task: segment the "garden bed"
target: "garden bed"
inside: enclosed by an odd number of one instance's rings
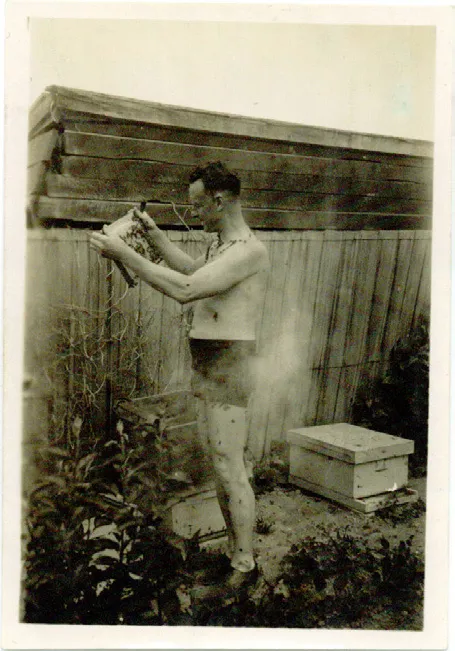
[[[119,424],[117,438],[104,445],[115,451],[107,467],[93,452],[81,458],[76,446],[67,452],[52,447],[54,471],[32,492],[29,515],[29,532],[24,569],[24,621],[29,623],[217,626],[307,628],[343,628],[420,630],[422,625],[425,512],[424,500],[379,511],[367,517],[287,483],[288,469],[281,450],[254,472],[254,487],[257,498],[255,554],[261,575],[249,592],[227,602],[191,603],[191,589],[198,585],[197,571],[218,564],[225,542],[222,538],[202,543],[197,534],[189,540],[163,529],[163,509],[175,476],[165,473],[168,442],[155,434],[154,440],[130,438]],[[410,486],[425,496],[425,478],[411,480]],[[160,477],[160,483],[150,483],[153,476]]]
[[[30,494],[24,570],[24,621],[28,623],[219,626],[305,628],[354,628],[384,630],[418,630],[422,629],[425,532],[425,477],[413,478],[408,485],[422,496],[416,503],[392,506],[370,515],[361,514],[290,484],[287,444],[277,443],[254,471],[253,486],[258,500],[254,551],[260,572],[258,581],[248,592],[228,601],[193,604],[190,591],[198,585],[197,571],[218,563],[226,542],[221,538],[203,542],[197,531],[190,540],[165,527],[168,499],[190,479],[174,464],[175,424],[164,428],[159,417],[147,424],[118,421],[114,437],[90,451],[82,446],[82,420],[75,419],[67,448],[43,448],[43,479]]]
[[[370,516],[356,513],[334,503],[289,485],[277,485],[257,496],[258,530],[255,537],[255,553],[260,572],[260,578],[244,603],[207,604],[205,609],[192,610],[188,595],[182,585],[181,599],[186,612],[185,623],[201,625],[333,628],[351,628],[385,630],[421,630],[423,623],[423,575],[425,534],[425,478],[411,480],[410,485],[422,495],[417,503],[393,507]],[[225,541],[214,541],[206,552],[215,560],[218,554],[224,551]],[[386,581],[385,573],[394,569],[394,581]],[[361,586],[362,591],[357,602],[353,595]],[[303,611],[304,606],[306,611],[300,621],[295,610]],[[302,609],[297,608],[300,599]]]

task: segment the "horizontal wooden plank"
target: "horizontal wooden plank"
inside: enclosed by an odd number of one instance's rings
[[[249,151],[240,151],[223,148],[201,146],[108,136],[66,131],[62,138],[64,154],[109,159],[150,161],[190,166],[202,165],[214,160],[221,160],[235,170],[245,170],[286,174],[305,174],[310,175],[333,174],[339,176],[365,175],[362,177],[426,182],[431,178],[431,169],[389,165],[383,165],[378,163],[307,157],[290,154],[279,154]]]
[[[301,231],[291,230],[287,231],[265,230],[255,230],[258,237],[267,244],[272,242],[285,240],[296,241],[306,240],[310,242],[317,241],[330,241],[332,235],[337,238],[341,233],[337,231]],[[27,240],[65,241],[86,242],[90,236],[90,230],[61,227],[57,226],[53,228],[43,228],[27,229]],[[358,239],[365,240],[394,240],[406,238],[430,241],[432,236],[431,231],[422,230],[413,232],[409,231],[346,231],[342,233],[344,241],[349,241]],[[206,243],[210,235],[201,230],[169,230],[163,229],[169,239],[174,242],[182,243],[186,246],[187,242]]]
[[[42,195],[47,193],[46,186],[46,174],[49,164],[48,162],[40,162],[28,168],[27,173],[27,195]]]
[[[423,214],[431,214],[431,202],[390,197],[373,194],[369,196],[338,194],[302,193],[279,190],[247,190],[242,192],[242,203],[245,207],[268,208],[319,211],[343,211],[354,212],[379,211],[391,214],[404,214],[408,213]],[[134,202],[151,201],[182,203],[187,202],[187,187],[164,184],[138,190],[134,182],[125,182],[121,180],[75,179],[67,175],[58,175],[49,173],[46,182],[47,195],[51,197],[130,201]]]
[[[151,184],[148,180],[141,178],[136,181],[126,181],[121,177],[113,179],[80,178],[67,175],[48,173],[46,180],[46,194],[50,197],[85,199],[96,199],[108,201],[118,200],[131,202],[154,201],[163,201],[168,203],[172,201],[180,203],[187,201],[188,190],[186,186],[174,184]]]
[[[79,112],[103,116],[191,129],[279,140],[300,142],[310,144],[420,156],[432,156],[433,148],[431,142],[349,132],[331,129],[326,129],[270,120],[231,115],[165,105],[103,94],[52,86],[45,90],[51,94],[60,119],[64,119],[65,109]]]
[[[271,229],[275,228],[292,229],[324,230],[401,229],[429,229],[430,217],[411,215],[395,215],[375,213],[358,213],[295,211],[251,209],[244,209],[246,219],[253,228],[262,228]],[[130,202],[61,199],[40,197],[37,207],[37,217],[42,220],[60,220],[81,223],[85,222],[94,224],[114,221],[125,214],[132,207]],[[146,208],[159,225],[178,226],[182,225],[176,216],[172,206],[168,204],[150,204]],[[200,223],[186,215],[186,221],[192,227]],[[181,215],[185,213],[186,206],[179,205],[175,206]]]
[[[40,132],[52,126],[56,129],[55,117],[52,110],[52,95],[48,93],[42,93],[36,100],[29,109],[29,120],[28,125],[29,139],[31,139]]]
[[[306,156],[371,161],[401,165],[427,167],[433,165],[433,159],[428,157],[404,155],[339,147],[317,145],[295,141],[291,142],[255,137],[235,135],[172,127],[154,124],[146,124],[110,118],[103,116],[73,112],[66,110],[64,116],[59,123],[60,129],[81,132],[85,132],[130,138],[138,138],[150,140],[182,143],[244,150],[301,155]]]
[[[289,173],[312,173],[312,159],[286,154],[279,154],[232,150],[230,149],[152,141],[140,139],[124,138],[91,134],[84,134],[66,131],[63,136],[64,153],[68,155],[75,155],[108,158],[159,161],[169,163],[177,163],[190,166],[201,165],[214,160],[223,160],[226,164],[238,169],[269,171],[273,170]]]
[[[59,133],[54,129],[51,130],[37,136],[29,142],[28,151],[28,167],[32,166],[40,162],[50,161],[53,155],[55,149],[59,143]]]
[[[271,170],[265,171],[238,169],[231,165],[231,169],[239,175],[243,187],[262,189],[287,189],[297,191],[344,192],[362,183],[367,193],[379,188],[389,196],[413,196],[427,200],[431,198],[432,171],[425,169],[411,169],[344,161],[334,161],[322,159],[303,159],[305,168],[302,174]],[[121,160],[77,155],[61,157],[60,166],[61,173],[77,177],[103,179],[116,179],[121,178],[125,181],[133,181],[143,187],[148,187],[151,183],[187,184],[191,168],[186,165],[159,162],[125,159]]]
[[[97,195],[127,198],[142,197],[146,200],[154,194],[150,191],[158,185],[164,185],[170,196],[178,196],[174,193],[187,192],[188,180],[188,168],[172,165],[147,163],[135,176],[132,170],[125,166],[127,174],[123,174],[113,165],[106,170],[102,159],[93,159],[86,157],[64,157],[61,167],[63,175],[58,184],[67,186],[68,192],[76,192],[75,188],[83,189],[86,178],[88,188],[96,188]],[[430,201],[432,197],[431,187],[427,185],[403,181],[395,181],[367,180],[355,177],[335,177],[327,175],[312,176],[308,175],[292,175],[244,171],[240,174],[242,188],[256,190],[277,190],[306,193],[311,193],[390,197]],[[104,177],[103,172],[111,175]],[[112,195],[114,187],[116,194]],[[92,195],[86,194],[87,199]],[[58,183],[51,180],[52,184]]]

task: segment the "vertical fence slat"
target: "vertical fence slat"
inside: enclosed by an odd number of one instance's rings
[[[268,420],[268,404],[272,390],[273,376],[273,364],[274,342],[277,336],[279,324],[276,312],[277,306],[277,294],[278,280],[275,274],[275,270],[283,272],[283,262],[278,243],[269,241],[268,246],[270,265],[270,270],[267,279],[264,301],[263,316],[259,336],[259,354],[256,366],[256,386],[251,402],[251,411],[249,428],[248,447],[256,457],[262,456],[265,448],[265,438]]]
[[[286,401],[286,393],[290,375],[289,364],[289,352],[288,348],[292,343],[295,333],[291,330],[290,315],[287,309],[286,296],[295,280],[295,275],[292,280],[292,254],[293,242],[284,240],[280,249],[281,259],[280,272],[275,275],[276,284],[274,290],[274,301],[271,308],[276,319],[275,337],[271,344],[270,368],[271,376],[267,427],[265,435],[266,451],[268,442],[274,439],[281,439],[282,409]]]
[[[161,361],[161,366],[159,386],[159,391],[164,392],[177,388],[178,367],[180,334],[182,322],[182,312],[180,304],[168,297],[164,297],[163,306],[161,314],[161,335],[159,349]]]
[[[291,388],[297,384],[301,362],[302,351],[300,338],[296,327],[300,308],[298,302],[301,280],[301,274],[295,273],[294,263],[297,259],[304,266],[306,247],[304,241],[297,239],[288,243],[286,247],[282,246],[283,264],[286,270],[281,291],[281,309],[278,315],[280,324],[278,331],[278,336],[275,342],[273,386],[270,403],[268,424],[266,434],[266,451],[270,446],[270,442],[275,438],[283,439],[284,435],[283,423],[286,412],[290,411],[294,406],[291,401]]]
[[[301,395],[304,390],[304,379],[307,375],[306,370],[308,356],[309,338],[309,328],[307,324],[307,306],[304,300],[305,282],[308,275],[301,273],[296,273],[295,266],[298,260],[304,269],[309,269],[310,242],[302,239],[296,239],[290,266],[292,282],[286,294],[286,311],[289,316],[287,325],[289,332],[288,363],[290,367],[285,395],[286,399],[282,408],[282,420],[281,431],[284,438],[288,429],[298,424],[299,420]]]
[[[302,290],[300,319],[297,327],[302,336],[304,347],[302,364],[303,374],[298,383],[299,406],[297,415],[298,419],[291,426],[299,426],[299,421],[303,424],[310,424],[310,418],[308,408],[312,384],[312,376],[310,360],[311,348],[311,344],[313,337],[313,330],[315,326],[315,311],[319,281],[319,276],[321,265],[321,258],[324,244],[322,233],[320,238],[309,240],[309,251],[307,261],[307,268],[301,273],[304,277],[304,284]]]
[[[353,302],[351,308],[351,313],[348,323],[346,342],[343,353],[343,365],[349,365],[360,364],[363,358],[367,341],[368,327],[371,317],[371,313],[374,302],[374,297],[376,274],[380,251],[380,242],[378,238],[363,239],[360,235],[356,240],[357,256],[357,264],[353,281]]]
[[[334,306],[333,311],[334,315],[331,333],[327,343],[325,364],[328,368],[326,378],[327,383],[324,393],[320,397],[320,404],[318,410],[318,421],[325,422],[331,422],[336,411],[338,400],[338,393],[343,394],[340,398],[344,403],[346,386],[343,382],[343,374],[340,370],[344,363],[345,351],[356,343],[349,337],[349,326],[352,318],[355,295],[355,273],[357,266],[357,259],[358,249],[356,238],[345,239],[342,254],[342,266],[340,270],[340,285],[334,297]]]
[[[361,370],[367,344],[368,325],[370,321],[375,287],[376,273],[380,251],[380,242],[377,236],[365,238],[360,232],[356,238],[357,256],[356,272],[353,281],[353,302],[351,306],[351,313],[348,319],[347,335],[342,357],[343,370],[341,374],[335,411],[335,420],[346,419],[346,414],[350,416],[352,404],[355,397],[356,389],[359,383]]]
[[[319,368],[324,365],[328,340],[331,333],[331,329],[336,292],[339,285],[339,272],[343,243],[339,233],[327,233],[324,239],[319,276],[312,333],[310,363],[313,368]]]
[[[413,232],[405,233],[403,237],[399,238],[399,243],[397,255],[397,261],[391,295],[386,325],[384,332],[382,344],[383,355],[387,356],[392,348],[401,332],[400,322],[407,282],[413,244]]]
[[[429,317],[430,307],[430,301],[431,285],[430,281],[431,263],[431,241],[427,240],[424,247],[425,251],[422,266],[422,272],[419,282],[414,311],[412,325],[415,325],[422,314],[423,314]]]
[[[413,322],[419,289],[422,277],[427,245],[426,241],[420,238],[414,240],[404,298],[400,318],[400,329],[402,334],[406,334],[411,327]]]
[[[387,321],[389,311],[388,310],[391,294],[395,268],[397,264],[398,244],[398,233],[394,232],[392,238],[381,238],[380,257],[378,267],[376,271],[376,283],[374,293],[367,337],[368,343],[366,349],[366,358],[370,361],[380,361],[381,357],[381,347],[383,336]]]
[[[352,304],[354,300],[354,282],[357,263],[357,256],[358,248],[354,239],[348,239],[343,242],[341,261],[341,266],[338,274],[339,278],[339,285],[333,296],[333,320],[331,326],[331,331],[326,343],[325,357],[328,366],[341,366],[343,362],[343,357],[345,350],[351,346],[351,341],[347,338],[350,315],[353,313]]]
[[[317,422],[321,424],[325,424],[333,422],[334,415],[336,408],[336,403],[342,368],[338,367],[328,367],[321,373],[322,377],[322,381],[320,384],[321,389],[318,398],[316,418]]]
[[[312,368],[319,371],[328,369],[328,343],[333,330],[335,308],[337,292],[340,282],[340,265],[342,261],[343,240],[342,234],[331,232],[326,234],[322,253],[314,318],[314,325],[312,332],[310,363]],[[317,372],[313,377],[313,381],[317,382],[317,386],[311,387],[307,411],[310,422],[316,422],[321,411],[321,404],[325,399],[329,377],[328,373]],[[330,378],[331,387],[333,385],[332,378]]]

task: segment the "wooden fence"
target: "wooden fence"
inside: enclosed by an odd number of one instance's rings
[[[392,345],[429,309],[430,234],[432,210],[432,143],[353,133],[175,107],[59,87],[49,87],[31,108],[29,129],[28,206],[29,224],[49,227],[28,230],[26,369],[53,391],[54,425],[59,426],[59,415],[69,403],[75,411],[96,404],[102,425],[117,397],[131,397],[189,387],[190,361],[186,338],[187,309],[142,284],[130,291],[112,264],[101,260],[88,248],[89,229],[118,218],[139,201],[147,201],[147,209],[171,238],[195,255],[203,250],[205,235],[199,231],[185,232],[180,219],[188,207],[186,181],[193,166],[222,159],[242,180],[242,204],[246,218],[270,250],[271,268],[258,338],[257,378],[250,419],[250,448],[259,459],[275,439],[283,439],[289,427],[348,420],[357,389],[384,371]]]
[[[258,231],[269,251],[271,265],[258,340],[257,381],[250,414],[250,449],[258,459],[268,450],[272,440],[283,440],[289,427],[349,420],[352,402],[360,386],[383,373],[392,345],[415,324],[420,315],[429,315],[430,232],[426,231]],[[183,307],[142,283],[129,291],[122,277],[109,262],[100,260],[88,245],[89,230],[56,229],[28,231],[26,331],[26,368],[54,391],[54,403],[63,405],[70,395],[76,401],[93,400],[105,415],[114,399],[128,394],[133,397],[189,387],[190,364],[185,325],[189,306]],[[206,236],[200,232],[170,231],[166,234],[194,256],[203,249]]]
[[[182,214],[188,206],[187,181],[190,169],[214,160],[221,160],[240,176],[242,183],[242,204],[248,223],[255,229],[355,230],[430,229],[432,209],[432,143],[368,135],[193,110],[51,86],[37,101],[30,112],[29,181],[29,213],[33,223],[92,227],[115,220],[126,212],[133,202],[148,201],[147,209],[163,227],[182,226],[171,203]]]

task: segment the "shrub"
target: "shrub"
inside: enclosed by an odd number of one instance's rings
[[[184,574],[184,548],[181,541],[164,534],[161,522],[170,480],[166,473],[167,448],[165,438],[158,426],[141,431],[126,432],[121,421],[117,425],[116,436],[102,448],[81,456],[82,445],[76,444],[67,449],[52,447],[43,450],[48,471],[42,482],[34,488],[29,500],[27,522],[28,535],[24,571],[24,621],[32,623],[87,624],[162,624],[168,622],[179,608],[177,590]],[[76,418],[73,427],[74,440],[79,440],[82,422]]]
[[[391,352],[388,370],[384,377],[374,382],[372,386],[363,388],[356,397],[352,411],[352,422],[367,428],[414,440],[415,444],[415,452],[410,457],[410,466],[416,475],[422,473],[426,467],[428,431],[429,365],[429,330],[427,321],[422,318],[411,332],[396,343]]]
[[[389,612],[390,628],[413,630],[420,627],[423,598],[423,562],[412,550],[412,537],[393,546],[384,538],[374,544],[354,537],[347,530],[334,534],[324,533],[324,540],[305,538],[301,544],[292,548],[282,561],[280,574],[272,586],[263,580],[263,587],[243,603],[235,603],[213,612],[201,622],[207,625],[296,628],[360,628],[364,620],[370,623],[374,615],[384,611]],[[411,613],[414,617],[403,617],[404,613]]]

